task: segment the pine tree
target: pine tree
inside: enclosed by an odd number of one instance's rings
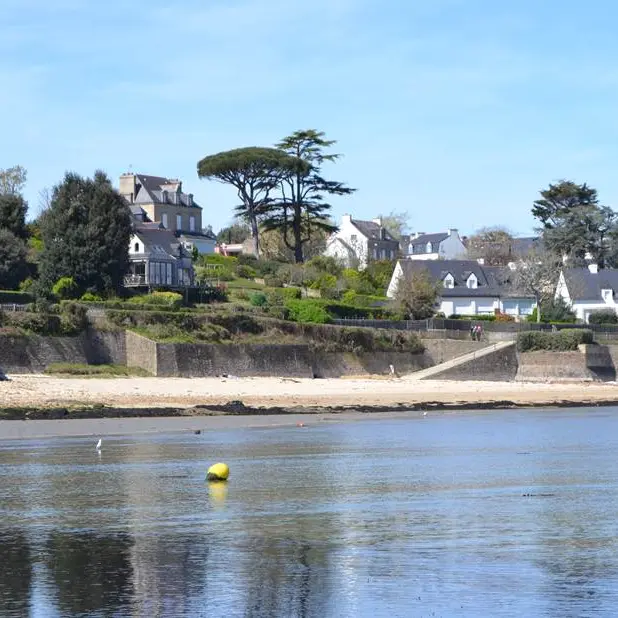
[[[54,188],[49,209],[43,215],[40,222],[44,248],[40,258],[40,277],[43,288],[49,290],[57,280],[63,277],[72,277],[82,291],[108,292],[119,288],[128,265],[128,250],[131,232],[130,214],[122,197],[113,187],[109,179],[103,172],[97,171],[93,179],[85,178],[73,173],[67,173],[63,181]]]

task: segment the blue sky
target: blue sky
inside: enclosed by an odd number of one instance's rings
[[[203,156],[233,147],[270,144],[299,128],[317,128],[338,141],[337,150],[345,156],[326,175],[359,189],[353,196],[333,202],[336,219],[346,211],[361,219],[396,211],[409,211],[411,230],[430,232],[455,227],[468,234],[482,225],[505,225],[520,235],[535,227],[529,210],[540,189],[563,177],[597,187],[602,201],[618,209],[618,40],[615,36],[618,7],[612,0],[520,0],[513,2],[482,0],[182,0],[171,3],[158,0],[54,0],[1,0],[0,79],[1,169],[21,163],[29,172],[26,195],[35,214],[40,190],[58,183],[67,169],[88,175],[101,168],[113,178],[128,170],[180,178],[204,208],[204,220],[216,230],[230,221],[236,196],[234,189],[197,179],[196,162]]]

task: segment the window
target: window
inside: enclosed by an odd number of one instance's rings
[[[454,279],[452,275],[448,274],[444,279],[444,287],[450,289],[454,288]]]
[[[352,234],[350,237],[350,241],[353,243],[357,242],[357,236],[356,234]]]
[[[604,301],[604,302],[609,303],[612,301],[613,297],[613,291],[610,289],[603,289],[602,292],[602,297]]]
[[[467,280],[466,284],[468,288],[472,289],[476,289],[478,286],[478,281],[475,275],[474,274],[470,274]]]
[[[134,246],[134,251],[135,253],[139,253],[139,242],[136,242]]]
[[[167,213],[162,213],[161,218],[161,220],[163,227],[167,229],[168,227],[168,218]]]
[[[431,242],[427,242],[425,250],[426,253],[431,253],[432,251],[432,246]]]
[[[195,230],[195,218],[194,216],[190,216],[189,221],[189,228],[190,232],[194,232]]]
[[[176,215],[176,229],[178,230],[182,230],[182,216],[180,215]]]

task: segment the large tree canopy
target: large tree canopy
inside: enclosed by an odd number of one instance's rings
[[[0,229],[4,228],[10,231],[18,237],[23,239],[27,238],[26,218],[27,208],[27,203],[20,194],[12,193],[0,193]]]
[[[131,232],[131,221],[129,211],[122,197],[113,187],[108,177],[98,170],[92,180],[72,173],[67,173],[63,181],[53,189],[50,207],[41,217],[40,224],[44,246],[40,259],[40,275],[43,288],[49,290],[60,277],[73,277],[80,289],[104,292],[119,289],[128,263],[128,250]]]
[[[7,229],[0,229],[0,289],[14,289],[28,276],[28,268],[26,259],[27,255],[27,250],[24,242]]]
[[[26,182],[27,174],[26,169],[18,165],[13,167],[5,169],[0,169],[0,194],[9,195],[16,195],[21,193]]]
[[[283,139],[277,146],[295,161],[291,174],[283,174],[281,180],[281,198],[274,203],[264,223],[264,228],[268,230],[277,230],[281,233],[286,246],[294,251],[295,263],[304,262],[304,246],[311,241],[312,235],[316,229],[331,233],[337,229],[327,220],[332,205],[325,201],[325,196],[340,195],[349,195],[355,191],[341,182],[326,180],[322,175],[321,166],[326,162],[335,162],[341,155],[324,152],[337,142],[325,139],[325,133],[312,130],[300,130]]]
[[[236,208],[236,216],[250,224],[255,254],[259,256],[259,221],[272,202],[271,193],[280,183],[283,177],[291,171],[295,161],[279,149],[256,147],[247,147],[227,151],[208,156],[197,162],[198,177],[218,181],[233,186],[237,191],[240,203]]]
[[[469,259],[482,259],[484,264],[488,266],[505,266],[510,262],[514,260],[512,249],[513,243],[513,236],[504,228],[499,227],[491,228],[480,228],[474,235],[468,237],[467,250]]]
[[[584,266],[588,256],[603,267],[609,250],[609,239],[616,225],[616,215],[611,208],[600,205],[596,190],[584,184],[580,185],[570,181],[563,180],[556,184],[550,184],[547,190],[541,191],[541,198],[534,202],[532,213],[541,223],[544,243],[547,249],[559,256],[567,259],[571,266]]]

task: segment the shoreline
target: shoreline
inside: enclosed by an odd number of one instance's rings
[[[319,379],[258,377],[250,378],[149,378],[129,377],[107,378],[55,377],[43,375],[13,375],[9,381],[0,382],[0,419],[122,418],[145,417],[282,415],[356,412],[364,414],[373,413],[436,410],[479,410],[542,407],[618,406],[618,384],[611,382],[580,382],[544,383],[415,380],[411,377],[394,378],[370,377]]]

